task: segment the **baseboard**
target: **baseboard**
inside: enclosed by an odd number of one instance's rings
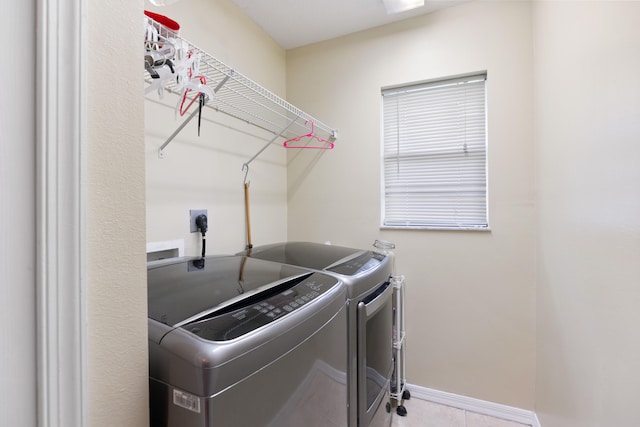
[[[532,427],[541,427],[541,425],[538,419],[537,414],[534,413],[533,416],[534,420],[533,421]]]
[[[511,421],[529,425],[533,427],[541,427],[536,415],[533,411],[526,410],[505,405],[491,402],[469,397],[409,384],[405,387],[408,389],[412,397],[456,408]]]

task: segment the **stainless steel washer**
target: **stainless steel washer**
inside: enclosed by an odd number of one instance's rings
[[[334,276],[346,284],[347,288],[348,373],[348,403],[349,407],[348,426],[353,427],[380,427],[389,426],[391,422],[389,399],[389,385],[393,369],[392,328],[392,297],[393,289],[389,282],[392,273],[393,255],[381,252],[308,242],[286,242],[256,247],[241,253],[251,257],[318,270]]]
[[[202,268],[195,268],[189,260],[151,265],[148,269],[151,427],[221,427],[240,426],[343,427],[346,416],[347,372],[345,285],[336,277],[299,268],[241,256],[206,258]]]

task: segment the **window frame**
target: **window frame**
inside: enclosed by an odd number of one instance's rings
[[[391,86],[382,87],[380,94],[380,163],[381,181],[380,192],[381,196],[380,211],[380,229],[415,230],[447,230],[470,231],[491,231],[489,211],[489,167],[488,108],[488,74],[486,70],[471,73]],[[411,220],[407,220],[405,225],[385,223],[387,198],[386,185],[387,177],[385,169],[385,109],[384,98],[385,94],[394,91],[409,91],[413,88],[418,88],[440,87],[453,84],[478,80],[483,80],[484,102],[484,216],[484,222],[479,222],[475,224],[463,224],[455,225],[453,221],[447,224],[428,222],[410,224]]]

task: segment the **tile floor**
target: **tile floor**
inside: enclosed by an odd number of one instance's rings
[[[500,419],[464,410],[434,403],[412,397],[411,399],[404,402],[406,408],[408,412],[406,416],[402,417],[394,413],[392,423],[392,427],[531,427],[526,425],[510,421]]]

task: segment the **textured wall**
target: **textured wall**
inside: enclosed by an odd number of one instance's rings
[[[407,379],[410,383],[528,409],[533,409],[535,352],[534,191],[532,128],[532,43],[530,2],[472,2],[436,13],[287,52],[287,93],[290,100],[340,131],[334,151],[291,153],[288,172],[289,238],[295,240],[331,241],[336,244],[369,247],[376,237],[392,241],[397,245],[397,272],[407,276]],[[482,71],[488,72],[488,159],[490,232],[416,231],[380,230],[380,87]]]
[[[142,3],[123,0],[110,0],[101,2],[87,1],[86,21],[88,38],[87,129],[88,136],[87,171],[87,240],[88,266],[87,270],[88,400],[88,422],[91,427],[114,426],[143,427],[148,425],[148,381],[145,237],[145,177],[141,57],[142,17]]]
[[[538,343],[536,409],[543,427],[587,427],[637,425],[637,397],[640,393],[639,363],[640,359],[640,224],[640,143],[640,26],[640,2],[538,2],[534,8],[536,101],[535,106],[538,186],[539,190],[538,309]]]

